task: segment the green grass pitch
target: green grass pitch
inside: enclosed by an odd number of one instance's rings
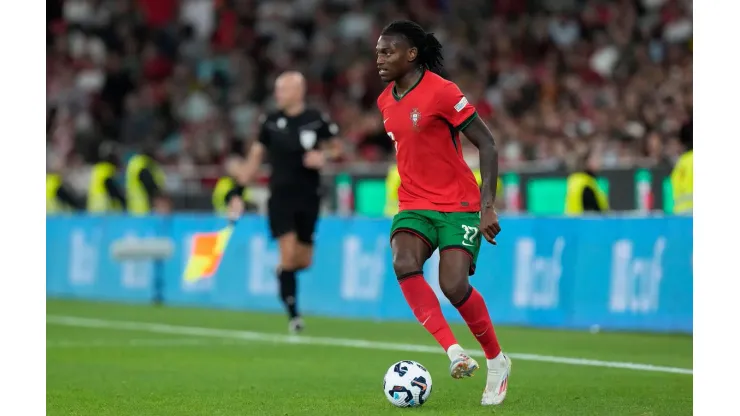
[[[47,415],[142,416],[175,415],[429,415],[565,415],[676,416],[692,414],[692,337],[684,335],[664,335],[560,331],[526,328],[496,327],[503,347],[514,359],[507,400],[500,407],[480,407],[479,400],[485,381],[484,369],[471,379],[451,380],[448,371],[449,360],[420,325],[413,323],[383,323],[307,317],[307,332],[298,338],[286,336],[287,324],[284,316],[233,311],[98,303],[48,299],[47,304]],[[404,358],[418,361],[428,368],[434,381],[430,400],[420,409],[396,409],[382,395],[382,378],[389,365]],[[479,346],[463,325],[452,327],[465,349],[479,350]]]

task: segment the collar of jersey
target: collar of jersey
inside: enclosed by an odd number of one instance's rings
[[[394,85],[392,89],[392,94],[395,100],[399,101],[404,97],[410,93],[413,89],[419,85],[423,78],[427,70],[423,69],[421,74],[417,81],[402,95],[400,97],[396,92],[396,85],[394,81]]]

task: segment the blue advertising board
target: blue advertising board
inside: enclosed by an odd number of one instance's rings
[[[495,324],[583,329],[598,326],[602,329],[692,333],[693,329],[693,219],[689,217],[603,218],[545,218],[501,216],[502,231],[497,246],[483,244],[472,284],[484,295]],[[163,301],[169,304],[265,311],[281,311],[275,274],[279,250],[270,237],[265,218],[258,216],[245,217],[238,223],[214,275],[192,280],[183,280],[183,272],[189,256],[193,234],[218,231],[226,226],[225,219],[204,215],[176,215],[171,217],[67,216],[47,217],[47,296],[146,303],[152,299],[156,280],[161,278]],[[313,266],[299,274],[301,308],[308,314],[381,320],[409,320],[413,318],[394,277],[389,244],[390,220],[379,219],[324,217],[319,222]],[[171,238],[175,248],[173,256],[163,261],[137,260],[116,261],[109,252],[114,240],[156,237]],[[425,266],[425,274],[439,297],[449,321],[462,321],[452,305],[440,294],[438,283],[438,255],[436,251]]]

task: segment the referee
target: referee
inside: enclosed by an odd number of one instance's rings
[[[266,154],[272,169],[269,181],[270,197],[268,204],[268,216],[271,235],[279,241],[280,261],[277,273],[280,289],[280,296],[289,316],[289,331],[299,333],[305,326],[298,312],[296,273],[310,266],[312,261],[314,234],[319,213],[320,197],[320,170],[327,160],[338,157],[340,145],[337,139],[338,127],[319,111],[305,107],[305,79],[299,72],[290,71],[282,74],[275,81],[275,95],[277,110],[261,117],[258,140],[251,145],[247,159],[240,172],[239,182],[246,186],[253,178]],[[239,215],[243,210],[243,199],[234,197],[229,204],[232,215]]]

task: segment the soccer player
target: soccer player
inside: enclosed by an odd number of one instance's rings
[[[278,108],[262,117],[258,140],[252,143],[246,162],[237,176],[240,185],[246,185],[252,180],[265,156],[269,159],[272,169],[269,182],[270,196],[268,203],[269,226],[273,237],[279,241],[280,262],[277,272],[280,290],[280,298],[289,316],[289,331],[296,333],[304,330],[304,322],[298,310],[296,274],[312,265],[314,234],[319,215],[321,195],[320,170],[329,159],[333,159],[339,156],[338,126],[318,111],[307,106],[305,100],[305,79],[301,73],[289,71],[280,75],[275,82],[275,99]],[[244,210],[243,198],[235,197],[230,200],[229,211],[238,215]]]
[[[480,344],[487,359],[487,381],[481,401],[481,405],[499,405],[506,396],[511,361],[501,350],[484,299],[469,283],[469,278],[474,272],[482,235],[490,244],[496,244],[495,238],[500,228],[494,205],[498,172],[498,157],[492,134],[456,85],[441,76],[442,66],[441,46],[438,40],[416,23],[409,21],[396,21],[384,28],[376,45],[377,65],[381,79],[389,84],[377,100],[386,132],[394,143],[401,184],[398,191],[399,213],[392,219],[391,242],[394,269],[402,291],[416,318],[445,350],[451,362],[450,371],[452,378],[470,377],[480,366],[458,343],[443,315],[436,295],[423,277],[422,266],[437,247],[440,252],[439,284],[444,294],[457,309]],[[480,190],[473,174],[463,159],[459,135],[460,131],[479,149],[482,184]]]

